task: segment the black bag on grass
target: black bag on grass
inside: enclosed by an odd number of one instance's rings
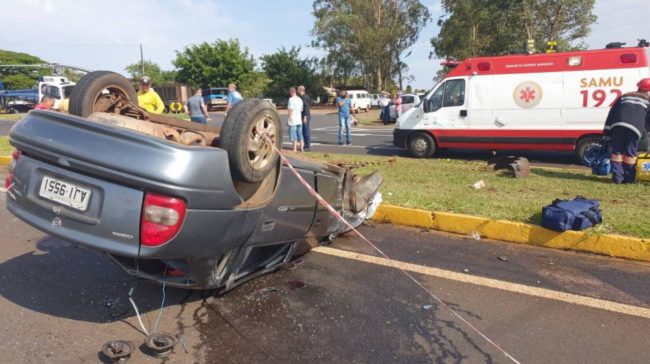
[[[598,200],[590,200],[579,196],[572,200],[556,200],[550,205],[543,207],[542,216],[542,226],[549,229],[562,232],[568,230],[583,230],[598,224],[602,222],[602,214]]]

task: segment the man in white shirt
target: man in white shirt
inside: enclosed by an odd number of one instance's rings
[[[304,153],[304,144],[302,130],[302,120],[303,102],[301,98],[296,95],[296,89],[292,86],[289,90],[290,97],[288,101],[288,118],[289,138],[292,143],[294,152],[296,152],[298,144],[300,145],[300,151]]]

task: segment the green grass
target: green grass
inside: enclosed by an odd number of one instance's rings
[[[3,121],[17,121],[21,119],[27,114],[25,113],[12,114],[0,113],[0,120]]]
[[[368,162],[375,163],[357,169],[362,175],[378,169],[386,179],[381,190],[386,203],[405,207],[454,212],[492,218],[540,224],[542,207],[557,198],[569,199],[579,195],[600,200],[605,223],[597,230],[641,237],[650,237],[650,185],[641,182],[631,185],[612,185],[608,178],[593,176],[589,171],[566,169],[532,168],[529,178],[515,179],[504,173],[491,171],[484,162],[472,162],[444,159],[421,159],[339,155],[325,155],[321,153],[309,153],[310,157],[332,162]],[[471,185],[482,179],[487,186],[476,191]]]
[[[0,155],[6,155],[10,154],[13,150],[15,148],[9,144],[9,140],[8,136],[0,136]]]

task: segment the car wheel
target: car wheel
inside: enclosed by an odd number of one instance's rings
[[[409,138],[408,144],[408,148],[409,152],[413,157],[418,158],[424,158],[432,156],[435,152],[436,148],[435,143],[432,137],[426,133],[420,132],[413,135]]]
[[[275,108],[268,102],[258,99],[247,99],[240,102],[228,112],[221,129],[220,142],[221,147],[227,151],[232,174],[235,179],[246,182],[261,182],[276,166],[279,156],[274,146],[279,150],[282,142],[282,132],[279,116]],[[264,132],[272,142],[261,136],[258,132]]]
[[[96,71],[86,74],[74,87],[71,93],[69,103],[69,112],[74,115],[85,117],[89,116],[92,112],[104,112],[109,105],[109,103],[103,101],[111,97],[120,97],[133,103],[137,103],[137,98],[135,90],[130,81],[121,75],[114,72],[106,71]]]
[[[590,135],[584,137],[580,139],[576,145],[575,152],[575,157],[578,163],[583,165],[587,165],[587,161],[585,157],[587,150],[591,147],[596,144],[602,144],[602,137],[595,135]]]

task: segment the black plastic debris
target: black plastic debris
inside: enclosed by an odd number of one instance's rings
[[[151,350],[155,357],[159,358],[163,358],[168,356],[172,352],[173,348],[178,342],[178,338],[175,336],[168,333],[164,333],[154,333],[149,335],[146,340],[145,344],[147,348]]]
[[[118,340],[114,340],[108,342],[103,345],[101,349],[101,353],[106,357],[113,362],[118,363],[126,363],[130,357],[136,346],[130,341]]]
[[[500,170],[507,170],[511,172],[514,178],[521,178],[528,177],[530,173],[530,165],[529,160],[523,157],[507,156],[503,156],[492,159],[488,161],[488,165],[492,165],[495,171]]]
[[[289,287],[292,289],[300,289],[305,287],[306,285],[307,284],[303,281],[299,280],[291,280],[287,282]]]

